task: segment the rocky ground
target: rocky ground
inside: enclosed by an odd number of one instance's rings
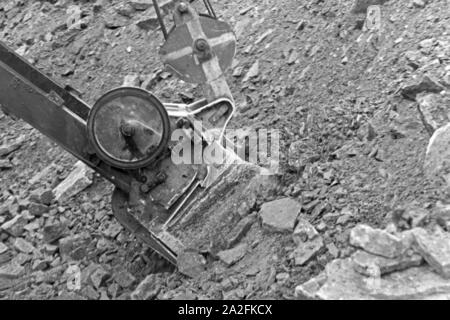
[[[158,299],[351,298],[448,298],[450,294],[450,210],[448,156],[450,68],[450,3],[446,0],[357,1],[353,0],[291,0],[233,1],[213,2],[220,17],[234,26],[238,41],[238,53],[228,76],[237,104],[237,112],[229,126],[237,128],[274,128],[283,131],[283,144],[289,148],[283,156],[283,172],[274,191],[252,197],[237,210],[234,235],[212,260],[202,262],[202,276],[191,278],[159,259],[113,219],[110,206],[111,184],[78,164],[76,160],[22,121],[15,121],[0,112],[0,297],[6,299]],[[141,86],[170,102],[190,101],[200,97],[200,89],[183,83],[164,70],[156,54],[163,39],[157,28],[153,8],[144,1],[37,1],[1,0],[0,5],[0,38],[49,76],[78,90],[85,101],[92,103],[105,92],[124,83]],[[381,24],[374,26],[366,15],[368,4],[381,5]],[[81,270],[81,289],[69,286],[74,270]],[[79,178],[76,185],[64,184],[74,176]],[[161,1],[166,9],[171,7],[171,1]]]

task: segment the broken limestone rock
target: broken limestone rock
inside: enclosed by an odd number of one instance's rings
[[[305,242],[309,240],[311,240],[318,236],[319,234],[313,225],[312,225],[306,220],[302,218],[300,218],[294,231],[293,236],[294,241],[298,244],[301,242]]]
[[[32,270],[35,271],[42,271],[48,268],[50,264],[52,261],[52,259],[48,258],[47,259],[41,260],[40,259],[34,260],[34,261],[32,265]]]
[[[16,208],[19,209],[18,206],[18,204],[15,198],[11,197],[10,197],[0,205],[0,216],[6,219],[5,217],[10,216],[16,216],[17,212]]]
[[[131,74],[125,76],[122,86],[125,87],[139,87],[140,85],[140,76],[137,74]]]
[[[375,139],[377,135],[377,134],[374,128],[370,122],[366,122],[368,123],[364,123],[358,130],[357,133],[359,139],[363,141],[371,141]]]
[[[109,272],[108,272],[100,266],[99,266],[91,273],[89,278],[96,289],[99,289],[110,276]]]
[[[250,68],[242,81],[242,82],[246,82],[253,78],[257,77],[259,74],[259,60],[253,63],[253,64]]]
[[[23,265],[31,261],[32,260],[32,256],[29,254],[23,253],[21,252],[15,256],[12,261],[13,261],[20,265]]]
[[[416,248],[420,254],[433,269],[443,277],[449,279],[450,277],[450,236],[448,233],[440,232],[435,232],[434,234],[430,234],[424,229],[417,228],[412,231],[415,239]]]
[[[376,5],[382,5],[389,0],[356,0],[352,9],[352,12],[355,13],[359,14],[360,13],[366,13],[367,10],[369,6]]]
[[[289,165],[295,169],[299,171],[303,170],[307,164],[317,161],[320,157],[318,154],[314,153],[311,147],[306,140],[299,140],[292,143],[289,148]]]
[[[82,162],[78,161],[74,166],[74,168],[67,178],[58,185],[53,191],[56,201],[63,202],[76,195],[85,189],[92,184],[93,173],[92,169],[91,169]]]
[[[153,87],[159,80],[159,73],[152,73],[152,74],[141,76],[141,82],[142,80],[141,87],[142,88],[149,91],[153,88]]]
[[[304,30],[308,23],[306,23],[308,22],[304,20],[300,20],[297,24],[296,26],[296,30],[299,31],[300,31]]]
[[[132,17],[136,10],[133,7],[130,3],[120,3],[116,9],[116,12],[120,15],[121,15],[127,18],[132,18]]]
[[[401,88],[401,93],[405,99],[409,99],[414,101],[418,94],[426,92],[431,93],[439,93],[445,89],[437,80],[425,74],[420,80],[415,80],[408,84],[407,84]]]
[[[34,202],[39,204],[48,205],[46,206],[51,205],[54,199],[55,195],[54,195],[52,190],[51,189],[39,188],[31,193],[29,198],[31,202]]]
[[[156,13],[155,10],[151,10],[151,12],[147,14],[146,15],[143,19],[139,20],[136,24],[138,27],[146,31],[154,30],[158,28],[159,24],[159,21]]]
[[[377,275],[381,276],[390,273],[407,269],[413,267],[420,266],[423,262],[423,258],[419,255],[413,252],[404,255],[397,258],[393,259],[386,258],[368,253],[360,250],[355,253],[351,258],[353,262],[354,267],[357,272],[366,276],[372,276]]]
[[[352,259],[337,259],[327,265],[324,272],[326,279],[323,285],[315,292],[308,292],[317,299],[328,300],[362,300],[385,299],[432,299],[436,297],[450,296],[450,280],[446,280],[435,273],[427,266],[410,268],[404,271],[392,273],[380,278],[364,276],[354,270]]]
[[[91,280],[90,278],[94,271],[95,271],[99,268],[101,268],[101,266],[95,263],[90,263],[88,266],[81,271],[81,282],[82,284],[92,284],[92,280],[91,283],[88,282]]]
[[[285,272],[283,272],[278,274],[277,274],[275,278],[276,278],[277,283],[285,283],[290,277],[289,273]]]
[[[419,105],[419,109],[422,116],[422,119],[426,128],[429,132],[431,134],[438,129],[443,126],[450,122],[450,113],[449,109],[450,103],[450,97],[439,94],[428,94],[424,95],[420,95],[416,98]]]
[[[103,232],[103,234],[106,236],[104,237],[112,238],[113,239],[117,237],[123,229],[122,225],[121,225],[116,221],[111,221],[108,225],[108,226]]]
[[[404,243],[400,239],[384,230],[378,229],[374,229],[369,226],[361,224],[352,229],[350,233],[350,244],[354,246],[362,249],[370,253],[382,256],[388,258],[395,258],[403,254],[406,250]]]
[[[436,222],[442,227],[448,229],[446,230],[450,230],[450,205],[447,204],[440,201],[438,201],[436,205],[436,209],[435,210],[434,215],[436,218]]]
[[[135,10],[140,11],[144,11],[153,6],[152,0],[133,0],[135,1],[130,1],[129,3]]]
[[[1,266],[7,263],[13,259],[13,254],[11,250],[7,250],[7,251],[1,254],[0,255],[0,266]]]
[[[327,251],[335,258],[339,257],[340,251],[337,246],[333,243],[330,243],[326,245]]]
[[[241,244],[231,249],[219,252],[218,255],[219,259],[223,262],[228,266],[230,266],[236,263],[242,259],[245,255],[247,251],[248,246],[245,244]]]
[[[26,138],[23,137],[21,137],[14,141],[0,146],[0,157],[4,157],[7,156],[21,147]]]
[[[229,236],[229,239],[227,244],[227,248],[230,248],[234,246],[240,242],[243,237],[245,237],[245,236],[252,226],[256,219],[256,214],[251,215],[243,218],[234,228]]]
[[[450,161],[449,163],[450,155],[450,123],[435,131],[431,138],[427,149],[426,154],[424,165],[424,169],[426,174],[429,178],[433,178],[438,177],[450,184]]]
[[[59,222],[51,224],[44,226],[43,233],[43,239],[46,243],[50,244],[63,237],[64,236],[67,229],[67,225]]]
[[[29,185],[33,185],[37,183],[44,183],[53,180],[54,176],[54,172],[58,170],[60,167],[54,163],[52,163],[46,167],[42,170],[38,172],[29,180]]]
[[[244,68],[241,66],[237,66],[237,67],[233,69],[233,71],[232,76],[237,78],[242,76],[243,70]]]
[[[427,1],[419,0],[413,0],[412,3],[415,7],[422,8],[424,8],[426,5]]]
[[[82,11],[80,7],[76,5],[73,5],[69,6],[66,13],[67,13],[66,26],[68,30],[77,29],[80,27],[82,16]]]
[[[166,15],[171,12],[174,8],[176,4],[176,1],[170,0],[161,0],[163,1],[159,1],[159,6],[163,14],[167,14]]]
[[[237,21],[234,27],[235,33],[237,39],[240,39],[243,33],[251,22],[251,19],[246,17],[242,19],[238,21]]]
[[[28,205],[28,210],[32,216],[39,217],[41,217],[43,214],[48,212],[49,211],[49,207],[46,205],[41,204],[39,203],[31,202],[29,206]]]
[[[131,299],[134,300],[151,300],[155,298],[161,290],[161,286],[157,283],[156,275],[155,274],[151,274],[144,279],[131,294]]]
[[[299,56],[299,52],[296,50],[292,50],[292,51],[289,56],[288,59],[287,64],[290,65],[294,64],[297,60]]]
[[[36,251],[36,250],[33,245],[29,243],[29,242],[22,238],[16,238],[14,242],[14,247],[20,252],[30,254]]]
[[[65,259],[82,260],[86,255],[86,251],[87,247],[91,241],[90,237],[82,235],[76,235],[74,236],[70,236],[59,240],[59,252],[62,258]]]
[[[292,256],[294,260],[295,265],[299,265],[300,266],[304,265],[312,259],[316,257],[324,247],[324,245],[322,237],[317,237],[312,240],[304,242],[299,242],[297,248],[293,251]]]
[[[428,210],[418,207],[414,205],[410,205],[408,206],[395,209],[390,213],[390,217],[397,230],[408,230],[413,228],[420,227],[424,226],[429,220],[429,214]]]
[[[182,252],[177,256],[177,262],[178,270],[183,274],[189,277],[194,278],[201,274],[206,268],[206,260],[203,255],[195,251],[191,250],[186,250]]]
[[[271,230],[279,232],[293,232],[298,215],[299,216],[302,206],[296,201],[290,198],[281,199],[269,202],[263,204],[260,211],[260,215],[262,219],[263,225],[267,227]]]
[[[274,32],[274,30],[273,29],[269,29],[260,36],[259,37],[255,42],[255,45],[258,45],[264,41],[268,36]]]
[[[55,254],[58,249],[58,246],[54,245],[46,244],[45,246],[44,244],[43,251],[45,253],[51,255]]]
[[[389,274],[381,278],[371,277],[366,277],[360,274],[353,269],[351,259],[339,259],[333,261],[327,265],[324,272],[320,275],[301,286],[297,287],[296,291],[300,294],[305,294],[309,297],[326,300],[361,300],[384,299],[432,299],[438,297],[449,297],[450,293],[450,282],[442,278],[427,267],[416,267],[403,271]],[[310,283],[314,285],[305,286]]]
[[[104,20],[105,27],[111,29],[116,29],[122,27],[123,27],[129,24],[128,20],[129,19],[125,17],[118,14],[107,14],[109,15],[105,15]]]
[[[348,260],[337,259],[331,262],[325,267],[325,271],[320,275],[322,284],[318,290],[314,292],[310,291],[309,292],[314,298],[324,300],[349,300],[368,299],[364,281],[366,278],[355,271],[352,266],[352,263]],[[326,280],[322,281],[324,277]]]
[[[0,226],[0,230],[2,230],[6,232],[12,236],[17,237],[21,235],[24,231],[24,227],[27,223],[27,221],[23,215],[17,215]]]
[[[321,288],[326,281],[327,277],[325,273],[322,273],[318,275],[318,276],[311,279],[301,285],[297,286],[295,290],[295,296],[298,298],[302,298],[315,299],[316,297],[315,295],[317,291]]]
[[[136,279],[132,274],[125,270],[122,270],[114,275],[114,280],[123,288],[128,288],[132,286],[135,283]]]
[[[450,296],[450,281],[444,279],[435,273],[428,267],[415,267],[403,271],[390,274],[382,278],[378,281],[368,282],[368,286],[370,294],[374,299],[393,300],[403,300],[407,299],[412,300],[424,299],[429,300],[435,300],[438,296],[440,300],[444,295],[446,300],[448,300]]]
[[[24,272],[25,270],[26,269],[15,262],[13,261],[0,267],[0,279],[16,279],[20,277]]]

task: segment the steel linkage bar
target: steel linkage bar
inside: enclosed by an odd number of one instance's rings
[[[204,4],[208,11],[208,14],[214,18],[217,19],[216,13],[215,12],[209,0],[203,0]]]
[[[166,27],[164,23],[163,17],[162,17],[160,8],[157,0],[152,0],[153,2],[153,3],[161,29],[165,39],[166,41],[168,37],[168,33]]]

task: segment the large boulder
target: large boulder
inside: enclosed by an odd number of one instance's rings
[[[392,273],[383,277],[367,277],[354,270],[352,259],[348,259],[338,259],[333,261],[327,265],[324,272],[317,277],[297,287],[295,292],[297,296],[306,296],[310,298],[325,300],[369,300],[380,299],[384,300],[409,299],[450,299],[450,281],[442,278],[427,266],[411,268],[401,272]]]

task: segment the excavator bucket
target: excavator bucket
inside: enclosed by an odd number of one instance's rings
[[[246,162],[235,153],[237,145],[226,137],[225,129],[235,110],[233,97],[223,74],[231,64],[235,55],[236,41],[233,31],[227,23],[217,19],[208,1],[208,15],[200,15],[187,3],[179,2],[174,11],[175,26],[166,36],[166,41],[161,48],[160,55],[167,68],[186,82],[196,83],[202,86],[205,98],[189,105],[164,103],[145,89],[121,86],[106,93],[91,106],[82,101],[71,89],[58,84],[39,71],[5,45],[0,42],[0,103],[6,114],[23,119],[114,184],[116,188],[112,196],[112,210],[119,222],[171,263],[177,264],[179,257],[187,252],[199,253],[226,247],[227,233],[233,228],[239,205],[249,198],[254,199],[259,195],[249,195],[255,188],[265,192],[273,186],[273,179],[257,165]]]

